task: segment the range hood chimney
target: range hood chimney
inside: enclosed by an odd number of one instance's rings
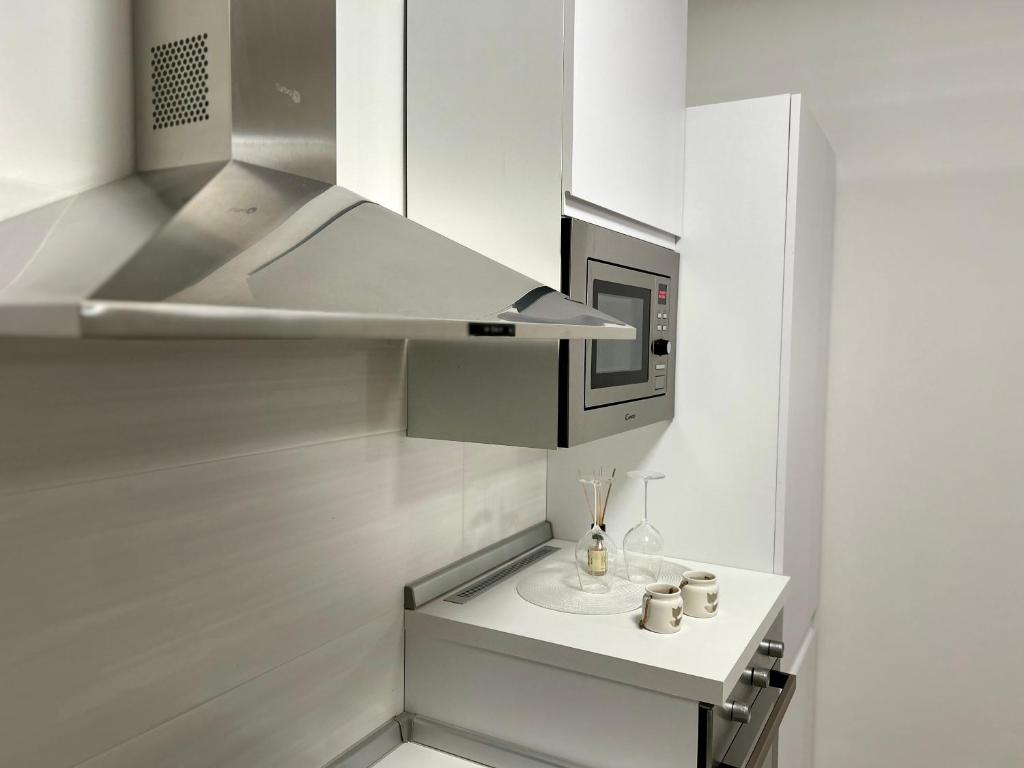
[[[0,223],[0,335],[103,338],[279,338],[360,337],[458,340],[487,335],[523,339],[633,339],[634,329],[336,185],[336,0],[175,0],[136,0],[134,7],[136,106],[136,174]]]

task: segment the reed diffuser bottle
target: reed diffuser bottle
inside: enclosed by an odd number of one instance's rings
[[[579,477],[591,516],[591,527],[578,542],[575,549],[575,556],[580,587],[583,591],[596,594],[606,593],[611,590],[617,561],[618,548],[604,529],[604,519],[614,476],[614,469],[611,475],[600,473]]]

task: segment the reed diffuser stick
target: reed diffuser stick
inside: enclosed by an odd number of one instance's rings
[[[600,518],[598,522],[599,526],[604,530],[608,503],[613,485],[616,472],[616,468],[613,467],[611,474],[608,478],[606,484],[606,489],[600,509]],[[603,476],[603,466],[602,468],[602,478]]]
[[[584,506],[587,511],[588,517],[588,521],[592,524],[596,522],[593,518],[592,510],[593,508],[590,497],[587,490],[587,484],[583,483],[583,474],[581,470],[577,470],[578,479],[580,480],[581,490],[584,496],[585,502]]]

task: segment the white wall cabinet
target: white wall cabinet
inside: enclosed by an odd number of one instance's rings
[[[570,124],[571,134],[565,183],[569,204],[584,202],[611,211],[673,236],[681,236],[685,107],[685,67],[687,4],[684,0],[646,0],[624,3],[619,0],[582,0],[575,4],[572,27]]]
[[[548,0],[409,0],[407,14],[407,212],[410,218],[556,288],[560,282],[560,215],[567,213],[662,244],[674,245],[682,226],[683,138],[685,119],[686,0],[647,0],[626,4],[614,0],[554,1]]]
[[[125,0],[83,0],[71,4],[60,0],[36,0],[32,2],[7,2],[0,4],[0,80],[4,84],[0,102],[0,219],[6,219],[130,173],[133,161],[133,132],[131,52],[132,3]]]
[[[679,300],[676,411],[674,420],[548,455],[548,515],[559,538],[577,539],[586,521],[576,471],[617,465],[619,472],[640,467],[664,472],[668,478],[650,486],[651,521],[663,532],[669,554],[789,575],[793,579],[786,605],[783,635],[790,663],[811,631],[818,601],[825,415],[831,285],[834,160],[833,152],[799,95],[784,95],[687,109],[686,183]],[[609,530],[619,538],[640,518],[641,483],[618,480],[608,513]]]

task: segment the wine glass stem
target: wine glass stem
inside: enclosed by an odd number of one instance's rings
[[[644,482],[644,493],[643,516],[643,522],[647,523],[648,519],[647,498],[648,485],[648,481],[646,479]]]

